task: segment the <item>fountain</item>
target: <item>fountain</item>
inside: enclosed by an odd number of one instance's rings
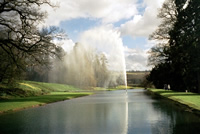
[[[124,84],[126,88],[126,93],[127,91],[127,85],[126,66],[125,61],[124,48],[122,40],[118,31],[114,29],[110,26],[103,26],[105,27],[100,27],[89,30],[82,34],[81,39],[80,37],[80,42],[84,44],[86,48],[91,47],[96,50],[97,50],[98,53],[103,53],[106,57],[108,66],[108,70],[109,70],[115,74],[115,77],[122,77],[121,80],[122,81],[121,84]],[[117,78],[111,78],[113,80],[117,80]],[[114,75],[112,75],[113,77],[114,77]]]
[[[53,71],[49,74],[50,82],[55,82],[64,83],[81,87],[93,87],[97,86],[104,87],[113,87],[117,85],[125,85],[127,93],[127,85],[126,70],[124,50],[122,40],[118,31],[109,26],[104,27],[100,27],[89,30],[81,34],[79,41],[81,42],[73,45],[71,51],[66,51],[66,57],[64,57],[64,61],[55,60],[54,64]],[[69,44],[64,44],[64,48]]]

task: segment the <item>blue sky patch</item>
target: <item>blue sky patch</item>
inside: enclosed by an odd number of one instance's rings
[[[65,30],[65,31],[70,39],[71,39],[75,42],[77,42],[77,38],[79,34],[80,33],[89,29],[96,26],[100,25],[99,21],[100,22],[98,19],[81,18],[76,18],[78,19],[75,19],[63,21],[60,23],[60,27]]]
[[[129,48],[139,48],[144,49],[145,48],[144,44],[147,44],[147,38],[143,37],[138,37],[134,38],[130,36],[124,36],[122,37],[123,41],[123,44]]]

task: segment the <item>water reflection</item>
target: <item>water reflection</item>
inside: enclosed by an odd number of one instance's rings
[[[186,112],[184,112],[178,107],[172,103],[167,102],[167,100],[161,100],[160,103],[157,103],[153,105],[153,107],[157,113],[157,114],[160,118],[157,119],[157,121],[152,123],[152,133],[156,133],[161,132],[165,134],[189,134],[187,133],[195,134],[199,134],[200,128],[199,129],[200,122],[200,118],[190,113]],[[162,106],[161,104],[162,102]]]
[[[125,123],[123,134],[127,134],[128,132],[128,96],[126,96],[125,105],[125,116],[124,120],[125,118],[125,122],[124,125]],[[127,95],[127,92],[126,93]]]
[[[92,96],[84,97],[66,101],[47,105],[46,106],[30,109],[14,113],[0,116],[0,133],[18,133],[23,134],[30,133],[53,134],[57,133],[62,134],[66,134],[70,133],[77,134],[135,134],[175,134],[192,133],[194,134],[200,131],[199,124],[200,126],[200,120],[195,116],[189,113],[180,111],[179,109],[172,104],[163,100],[156,100],[151,98],[153,97],[144,94],[144,90],[128,90],[128,96],[122,91],[106,92],[102,92]]]

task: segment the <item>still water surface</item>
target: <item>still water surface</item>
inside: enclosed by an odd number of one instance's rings
[[[110,91],[100,92],[94,95],[65,101],[56,103],[49,104],[45,106],[34,108],[29,109],[13,113],[8,114],[0,115],[0,134],[5,134],[9,133],[18,134],[199,134],[200,130],[200,119],[196,116],[190,113],[184,112],[179,109],[172,103],[162,99],[155,99],[145,93],[145,90],[136,89],[134,90],[129,90],[127,96],[124,91]]]

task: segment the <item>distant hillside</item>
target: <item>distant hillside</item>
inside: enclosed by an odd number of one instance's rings
[[[127,74],[127,82],[128,86],[139,86],[143,81],[145,76],[149,74],[151,72],[147,71],[128,71]]]

